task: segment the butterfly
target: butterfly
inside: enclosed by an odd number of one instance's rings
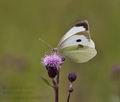
[[[87,20],[83,20],[85,21],[82,21],[76,24],[63,36],[58,45],[57,50],[60,53],[65,56],[69,58],[73,61],[77,63],[83,63],[88,61],[92,59],[97,53],[96,49],[95,48],[95,44],[93,40],[91,38],[89,29],[89,25]]]

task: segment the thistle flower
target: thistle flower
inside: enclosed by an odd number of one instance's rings
[[[44,55],[46,56],[42,59],[42,63],[46,68],[48,72],[48,76],[51,78],[55,78],[55,77],[57,74],[59,70],[59,69],[64,61],[63,57],[58,54],[55,52],[52,53],[48,55]]]
[[[49,67],[52,68],[50,67],[59,68],[63,62],[62,58],[63,57],[55,53],[53,53],[49,55],[44,55],[46,56],[42,59],[42,63],[48,70]]]

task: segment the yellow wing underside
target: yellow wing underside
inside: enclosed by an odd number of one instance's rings
[[[88,61],[94,57],[97,53],[96,49],[90,48],[85,49],[73,50],[69,50],[68,52],[68,50],[63,52],[62,54],[74,61],[74,62],[79,63],[83,63]]]

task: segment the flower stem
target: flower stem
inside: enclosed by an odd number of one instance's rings
[[[67,102],[70,102],[71,91],[70,93],[69,91],[68,95]]]
[[[55,100],[55,102],[59,102],[59,70],[55,81],[55,79],[52,80],[54,88]]]
[[[57,101],[55,102],[59,102],[59,81],[60,71],[59,69],[57,76],[57,84],[56,95],[56,99]]]
[[[71,93],[73,92],[73,86],[71,82],[69,85],[68,95],[67,100],[67,102],[70,102]]]
[[[58,86],[55,91],[55,102],[58,102],[59,98],[58,93]]]

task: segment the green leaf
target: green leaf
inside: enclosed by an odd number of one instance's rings
[[[46,78],[42,77],[41,78],[45,84],[51,87],[53,87],[51,84]]]

